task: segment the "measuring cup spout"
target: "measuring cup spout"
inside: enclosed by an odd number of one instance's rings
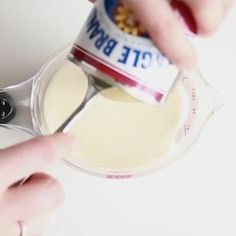
[[[27,132],[34,135],[34,131],[31,113],[31,105],[30,107],[31,100],[31,96],[34,77],[29,79],[19,84],[18,84],[4,88],[0,88],[0,127],[9,128],[16,128]]]
[[[212,112],[214,114],[216,112],[223,106],[224,102],[223,97],[218,91],[213,88],[214,87],[209,86],[209,92],[211,96],[211,100]]]

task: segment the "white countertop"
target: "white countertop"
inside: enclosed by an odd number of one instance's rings
[[[236,115],[234,110],[236,98],[236,8],[224,23],[222,28],[213,38],[197,43],[202,71],[206,78],[224,97],[224,105],[210,120],[200,138],[191,150],[181,159],[172,165],[158,173],[149,176],[126,181],[114,181],[95,178],[77,172],[59,163],[47,170],[59,179],[65,187],[66,199],[64,204],[51,218],[44,236],[122,236],[155,236],[159,235],[164,236],[236,236],[235,222],[236,216],[236,151],[235,147]],[[2,0],[0,4],[0,56],[0,88],[27,79],[34,74],[53,52],[69,41],[74,40],[89,11],[91,5],[85,0],[55,0],[25,1]],[[19,132],[0,129],[0,147],[5,146],[30,137]]]

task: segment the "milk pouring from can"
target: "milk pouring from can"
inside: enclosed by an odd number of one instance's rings
[[[168,60],[152,41],[146,31],[141,24],[135,17],[130,8],[119,0],[100,0],[96,2],[69,55],[69,59],[76,63],[89,73],[105,81],[110,84],[114,84],[124,89],[128,93],[145,102],[152,103],[160,103],[164,101],[171,89],[179,73],[179,69]]]

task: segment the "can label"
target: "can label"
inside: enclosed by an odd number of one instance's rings
[[[128,92],[142,100],[150,102],[162,102],[166,97],[178,75],[178,69],[158,50],[149,37],[145,30],[133,14],[129,7],[125,5],[119,0],[97,0],[95,5],[77,39],[72,49],[69,57],[74,61],[78,63],[83,62],[89,66],[95,68],[104,74],[107,75],[118,84],[125,88]]]

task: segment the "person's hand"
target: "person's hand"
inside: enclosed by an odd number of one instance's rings
[[[63,198],[63,192],[59,183],[51,177],[42,173],[35,173],[55,160],[67,156],[73,148],[73,140],[69,135],[57,134],[56,135],[34,139],[25,143],[16,145],[6,149],[0,150],[0,235],[5,236],[20,236],[20,229],[18,221],[23,221],[27,224],[28,231],[27,235],[32,236],[38,235],[45,220],[45,215],[59,205]],[[19,181],[25,178],[27,176],[31,176],[23,185],[19,186]]]
[[[187,38],[178,21],[175,13],[173,9],[173,6],[181,11],[187,6],[188,10],[190,10],[195,21],[196,29],[191,29],[201,36],[207,36],[214,33],[227,13],[234,0],[173,0],[171,3],[167,0],[149,0],[145,1],[135,0],[123,0],[123,2],[129,5],[132,9],[137,17],[141,22],[146,30],[148,31],[154,42],[167,57],[176,65],[183,69],[192,69],[196,63],[196,55],[193,47]]]

